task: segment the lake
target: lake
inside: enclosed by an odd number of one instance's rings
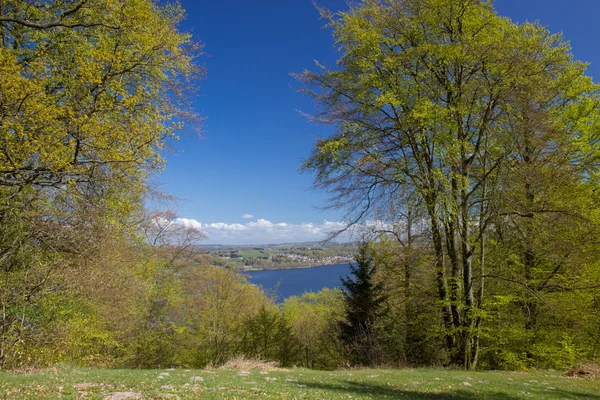
[[[267,292],[273,289],[278,283],[277,294],[277,302],[279,303],[291,296],[301,295],[306,292],[317,292],[324,288],[341,288],[341,284],[340,277],[345,277],[350,274],[350,269],[349,264],[336,264],[338,265],[319,266],[307,268],[249,271],[243,273],[249,277],[249,282],[260,286]]]

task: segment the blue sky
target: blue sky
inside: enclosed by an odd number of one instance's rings
[[[330,129],[310,123],[298,111],[311,112],[312,103],[295,91],[299,86],[289,74],[313,68],[315,59],[326,65],[333,65],[337,57],[329,30],[325,29],[311,0],[232,0],[208,1],[180,0],[188,15],[181,29],[193,33],[195,39],[205,45],[204,54],[199,61],[207,66],[208,77],[200,83],[200,90],[194,101],[195,110],[206,118],[202,141],[184,137],[174,145],[176,152],[167,154],[167,168],[157,179],[162,190],[178,197],[177,212],[189,226],[197,227],[209,236],[204,243],[249,244],[320,240],[325,237],[326,232],[342,226],[343,211],[321,211],[327,196],[310,189],[311,175],[298,173],[298,167],[309,155],[316,138],[327,135]],[[600,0],[496,0],[494,4],[499,13],[518,22],[538,20],[553,32],[562,32],[571,43],[575,58],[592,63],[587,73],[592,76],[600,75],[600,56],[597,43],[600,36],[600,26],[595,20],[600,13]],[[347,10],[346,2],[342,0],[320,0],[318,4],[333,10]]]

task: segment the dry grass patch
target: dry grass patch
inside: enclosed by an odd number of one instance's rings
[[[565,375],[571,377],[583,377],[595,379],[600,378],[600,365],[591,361],[590,363],[581,364],[569,370]]]
[[[283,371],[284,369],[279,368],[279,363],[274,361],[268,361],[257,359],[250,359],[243,356],[238,356],[229,360],[218,368],[223,370],[242,371],[256,370],[265,371]]]
[[[16,375],[17,374],[56,374],[60,371],[57,367],[47,367],[43,368],[39,367],[20,367],[22,368],[18,368],[12,369],[10,371],[11,373]]]

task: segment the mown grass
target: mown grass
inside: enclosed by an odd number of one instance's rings
[[[600,398],[600,381],[563,377],[561,373],[544,371],[527,373],[511,372],[469,372],[454,370],[432,369],[319,371],[296,369],[272,371],[174,370],[100,370],[63,367],[30,373],[0,372],[0,399],[105,399],[115,392],[137,392],[142,399],[384,399],[424,399],[428,400],[455,399],[583,399]]]

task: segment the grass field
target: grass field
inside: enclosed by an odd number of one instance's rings
[[[0,399],[124,399],[128,398],[151,399],[425,399],[429,400],[448,399],[600,399],[600,381],[563,377],[560,372],[469,372],[439,369],[375,370],[321,371],[298,369],[268,371],[178,370],[99,370],[62,367],[31,373],[0,372]]]
[[[249,250],[247,251],[240,251],[239,254],[245,259],[253,257],[261,258],[262,257],[267,257],[267,255],[265,252],[257,250]]]

